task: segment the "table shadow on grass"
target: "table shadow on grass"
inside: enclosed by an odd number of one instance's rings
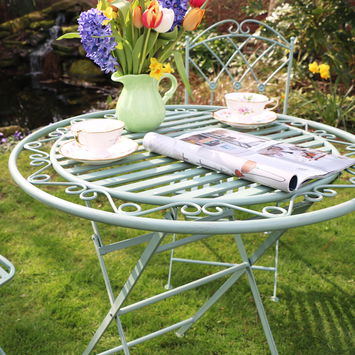
[[[287,342],[287,351],[291,354],[310,354],[351,354],[355,345],[352,336],[354,329],[354,321],[351,315],[351,309],[352,305],[350,301],[335,295],[331,292],[319,292],[315,291],[305,292],[287,288],[281,286],[285,308],[287,309],[286,316],[279,314],[285,319],[271,319],[271,323],[278,323],[276,341],[283,339],[290,339]],[[274,314],[272,318],[276,318]]]

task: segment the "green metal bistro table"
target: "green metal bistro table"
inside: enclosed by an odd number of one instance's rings
[[[63,157],[58,150],[62,143],[72,138],[69,128],[71,123],[83,120],[113,116],[113,110],[86,114],[58,122],[40,129],[28,136],[16,146],[10,157],[9,166],[13,178],[24,191],[45,204],[73,215],[90,220],[93,228],[93,240],[111,306],[83,353],[90,354],[112,321],[116,323],[120,342],[117,346],[101,353],[110,354],[122,351],[129,355],[131,347],[172,330],[181,336],[246,273],[248,281],[271,354],[278,353],[260,296],[253,272],[257,262],[268,249],[273,246],[287,229],[316,223],[342,216],[355,210],[355,198],[339,204],[333,198],[339,189],[355,187],[354,170],[347,169],[347,180],[342,184],[333,183],[339,174],[310,182],[297,191],[287,193],[231,176],[145,151],[140,144],[137,152],[121,160],[98,166],[84,164]],[[241,260],[240,264],[226,263],[215,263],[225,268],[219,271],[177,287],[171,288],[135,303],[127,304],[126,300],[155,254],[170,250],[221,234],[234,234],[237,253]],[[227,277],[211,297],[189,318],[136,339],[126,339],[124,327],[120,321],[123,315],[218,279]],[[349,156],[355,153],[355,135],[323,124],[280,114],[277,120],[270,125],[249,133],[338,154],[340,150]],[[212,112],[220,108],[216,106],[167,106],[166,119],[156,132],[172,136],[205,128],[225,126],[212,117]],[[114,295],[104,259],[105,255],[138,245],[147,244],[118,295]],[[151,232],[126,240],[105,244],[97,222]],[[242,233],[268,232],[253,253],[247,254],[242,237]],[[21,173],[17,165],[19,157],[23,163],[27,158],[30,174]],[[141,143],[145,134],[124,132],[126,136]],[[317,202],[325,199],[329,202],[326,208],[317,206]],[[180,261],[172,256],[171,261]]]

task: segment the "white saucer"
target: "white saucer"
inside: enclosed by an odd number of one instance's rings
[[[98,153],[93,153],[89,151],[84,147],[76,142],[74,139],[66,142],[60,146],[59,151],[64,157],[72,159],[81,162],[94,165],[100,165],[109,163],[123,158],[129,155],[137,150],[138,144],[134,141],[130,139],[124,137],[120,137],[119,141],[111,147],[106,151]]]
[[[234,127],[248,129],[260,127],[265,126],[271,123],[277,119],[277,115],[274,111],[264,110],[262,112],[254,114],[239,114],[235,112],[228,109],[221,109],[214,112],[213,115],[214,118],[224,123]]]

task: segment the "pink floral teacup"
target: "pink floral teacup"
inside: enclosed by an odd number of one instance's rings
[[[278,104],[278,99],[270,99],[266,96],[261,94],[244,92],[232,92],[234,93],[229,93],[225,95],[226,102],[228,109],[238,114],[245,115],[258,113],[264,110],[271,110],[275,109]],[[274,102],[274,106],[270,108],[265,108],[265,106]]]
[[[74,136],[76,141],[80,146],[93,153],[97,154],[106,152],[108,149],[118,142],[123,131],[124,123],[116,119],[91,119],[75,123],[71,126],[71,130]]]

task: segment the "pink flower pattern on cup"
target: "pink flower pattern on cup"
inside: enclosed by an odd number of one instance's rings
[[[253,110],[247,107],[242,107],[238,109],[238,113],[245,115],[253,113]]]

